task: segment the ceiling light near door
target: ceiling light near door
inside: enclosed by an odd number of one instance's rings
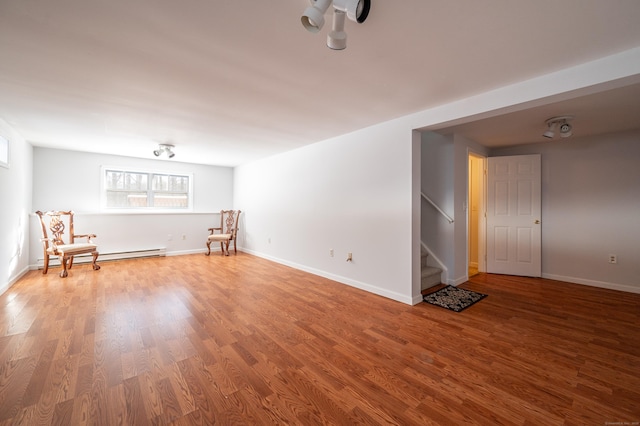
[[[547,126],[547,130],[542,135],[547,138],[553,139],[559,130],[560,137],[564,138],[572,136],[572,125],[568,122],[574,118],[573,116],[559,116],[557,117],[552,117],[545,121]]]
[[[344,30],[345,16],[351,20],[358,23],[362,23],[367,19],[370,8],[370,0],[309,0],[311,4],[304,12],[301,18],[302,25],[310,32],[315,33],[319,32],[323,27],[325,22],[324,15],[333,3],[334,14],[332,30],[327,37],[327,46],[334,50],[345,50],[347,36]]]

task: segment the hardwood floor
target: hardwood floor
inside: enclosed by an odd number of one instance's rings
[[[103,425],[282,424],[424,424],[603,425],[614,422],[640,422],[640,296],[548,280],[479,274],[461,286],[490,296],[459,314],[423,303],[412,307],[243,253],[230,257],[195,255],[102,263],[101,271],[93,271],[89,265],[75,265],[66,279],[59,278],[54,267],[47,276],[33,270],[0,297],[0,425],[17,424]]]

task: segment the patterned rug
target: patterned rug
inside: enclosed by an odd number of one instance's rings
[[[445,308],[456,312],[460,312],[470,306],[474,304],[487,296],[488,295],[462,289],[449,285],[448,286],[437,291],[423,296],[423,300],[427,303]]]

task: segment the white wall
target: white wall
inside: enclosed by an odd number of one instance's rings
[[[500,115],[563,100],[570,99],[604,90],[622,87],[629,84],[635,84],[640,78],[640,48],[636,48],[590,62],[524,81],[501,87],[491,91],[413,114],[403,118],[413,124],[413,129],[424,131],[431,131],[476,120]],[[467,272],[466,248],[467,244],[466,222],[467,220],[465,207],[468,182],[467,153],[471,151],[483,154],[483,147],[458,135],[454,135],[453,167],[455,171],[453,180],[454,214],[453,242],[449,237],[450,229],[440,230],[442,238],[438,244],[442,245],[444,254],[435,253],[447,258],[444,262],[448,270],[447,283],[456,285],[466,280]],[[423,221],[422,238],[431,238],[425,236],[425,225]],[[447,181],[445,187],[450,188],[450,182]],[[453,244],[453,256],[451,252],[450,243]],[[449,153],[444,161],[449,162]],[[424,151],[422,155],[424,161],[425,156]]]
[[[640,131],[585,138],[572,138],[547,143],[492,150],[492,155],[510,155],[541,154],[542,164],[542,267],[543,277],[640,293],[640,177]],[[618,254],[618,264],[608,264],[608,254]]]
[[[457,285],[468,280],[467,258],[468,224],[468,162],[469,152],[484,156],[488,155],[488,149],[459,135],[442,135],[432,132],[422,132],[422,143],[421,186],[426,195],[430,198],[453,219],[452,224],[426,201],[422,202],[421,227],[421,240],[446,269],[446,273],[443,279],[447,284]]]
[[[454,218],[454,144],[452,135],[445,136],[431,132],[422,132],[421,168],[421,190],[450,217]],[[428,202],[424,200],[421,203],[421,240],[432,254],[434,261],[444,267],[445,272],[442,278],[443,282],[449,282],[449,273],[455,271],[454,238],[454,224],[452,224]]]
[[[28,270],[29,236],[29,213],[31,209],[32,167],[32,147],[4,121],[0,118],[0,134],[9,140],[10,148],[9,156],[10,162],[9,168],[0,167],[0,192],[2,200],[2,208],[0,208],[0,294],[3,292]]]
[[[243,249],[251,253],[406,303],[413,303],[412,272],[413,253],[412,244],[412,212],[415,207],[413,181],[413,144],[411,128],[391,122],[302,148],[236,168],[234,177],[235,203],[246,211],[244,226],[242,233]],[[347,252],[353,252],[353,262],[346,262]],[[335,257],[330,257],[329,250],[334,249]]]
[[[233,207],[233,169],[226,167],[218,167],[176,162],[172,160],[147,160],[135,158],[35,147],[33,157],[34,170],[33,177],[33,210],[73,209],[76,213],[75,224],[77,233],[94,233],[98,236],[96,240],[100,253],[166,248],[168,255],[204,251],[208,227],[219,226],[219,210]],[[113,213],[100,210],[100,193],[101,169],[102,165],[175,173],[193,173],[194,196],[193,213]],[[30,261],[32,267],[42,264],[41,260],[43,256],[37,217],[31,214],[31,240]]]
[[[190,235],[210,221],[204,219],[194,228],[185,228],[200,220],[197,216],[207,210],[217,211],[231,203],[244,211],[240,243],[254,253],[407,303],[419,303],[419,235],[418,224],[420,171],[416,159],[420,154],[419,138],[414,138],[416,132],[498,115],[601,90],[631,84],[640,78],[640,47],[591,62],[439,106],[292,152],[237,168],[226,186],[218,176],[207,183],[212,185],[197,190],[204,200],[217,200],[203,207],[197,195],[195,215],[161,215],[141,221],[144,226],[144,235],[138,235],[138,223],[132,218],[125,226],[135,238],[127,238],[127,245],[144,246],[164,243],[155,239],[171,232],[174,236],[189,233],[187,246],[167,247],[176,252],[189,252],[198,246],[201,235]],[[121,221],[97,212],[99,176],[97,171],[102,164],[115,165],[139,164],[140,160],[117,157],[103,158],[89,154],[64,156],[52,150],[39,151],[34,179],[33,209],[72,208],[80,212],[80,216],[101,238],[100,244],[119,249],[124,237],[110,238]],[[466,238],[457,227],[454,238],[454,281],[459,275],[458,268],[466,268]],[[459,176],[456,170],[454,208],[457,219],[467,190],[459,191],[466,183],[466,172]],[[28,182],[25,170],[3,176],[3,196],[10,179]],[[14,214],[0,225],[2,231],[11,232],[20,215]],[[30,260],[36,259],[33,241],[38,241],[39,233],[33,233],[24,247],[32,247]],[[19,207],[29,205],[16,192],[10,195]],[[354,252],[354,263],[346,263],[343,258],[348,250]],[[217,191],[233,186],[233,195],[227,198]],[[453,168],[460,170],[461,160],[456,153]],[[328,248],[335,249],[336,258],[328,258]],[[150,160],[141,164],[165,166],[161,163]],[[18,163],[28,169],[31,163],[25,160]],[[3,251],[1,265],[10,254]]]
[[[416,164],[416,156],[420,156],[420,137],[413,138],[417,132],[489,117],[633,83],[639,78],[640,48],[625,52],[436,107],[291,152],[236,168],[234,175],[234,202],[246,212],[243,244],[247,251],[406,303],[419,303],[419,250],[420,234],[418,225],[420,169]],[[458,283],[466,277],[466,238],[467,151],[478,144],[459,139],[454,141],[453,169],[454,215],[456,222],[452,243],[451,282]],[[344,258],[347,251],[354,252],[354,263],[345,263]],[[336,258],[328,257],[329,248],[335,249]]]

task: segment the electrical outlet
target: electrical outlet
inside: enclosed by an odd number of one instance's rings
[[[329,250],[329,255],[330,257],[334,257],[334,250],[332,249]]]
[[[617,264],[617,255],[615,254],[610,254],[609,257],[609,263],[612,264]]]
[[[182,234],[182,240],[186,240],[186,234]]]
[[[167,240],[170,241],[172,241],[172,234],[168,234]]]

